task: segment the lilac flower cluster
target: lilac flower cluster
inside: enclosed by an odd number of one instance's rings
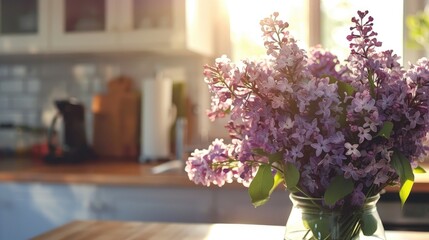
[[[234,65],[227,57],[218,58],[214,66],[205,66],[204,73],[212,98],[211,109],[207,114],[212,120],[230,115],[230,120],[226,127],[232,140],[228,145],[216,139],[207,150],[196,150],[188,160],[185,170],[193,181],[206,185],[213,183],[219,186],[235,180],[248,186],[260,165],[268,163],[272,154],[280,154],[281,160],[273,164],[273,173],[284,170],[285,163],[291,163],[299,170],[300,176],[298,187],[305,194],[314,197],[322,197],[333,178],[340,175],[353,180],[354,190],[350,195],[352,205],[361,205],[365,198],[381,191],[385,186],[398,183],[399,177],[391,163],[393,151],[400,152],[415,167],[418,159],[425,154],[426,149],[423,143],[429,130],[429,60],[421,59],[407,70],[403,69],[398,62],[399,57],[391,51],[378,52],[376,48],[382,45],[373,29],[373,17],[367,17],[368,13],[359,11],[358,17],[352,19],[351,33],[347,38],[350,42],[351,52],[345,64],[341,64],[335,55],[318,46],[307,53],[298,47],[296,40],[287,31],[288,23],[278,20],[278,12],[261,21],[268,58],[259,60],[245,60]],[[390,136],[384,136],[380,133],[391,122]]]

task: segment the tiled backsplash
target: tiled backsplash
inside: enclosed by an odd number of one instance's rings
[[[22,124],[37,127],[48,127],[56,111],[53,103],[55,99],[74,97],[84,103],[86,110],[86,126],[89,142],[92,138],[92,123],[91,104],[93,95],[106,91],[106,85],[109,80],[122,74],[134,78],[137,88],[141,89],[141,81],[148,78],[153,78],[157,70],[170,69],[180,69],[179,74],[173,74],[173,80],[187,81],[187,90],[192,101],[199,104],[199,109],[205,109],[208,105],[207,89],[202,80],[202,66],[210,60],[196,56],[174,56],[170,57],[155,55],[122,55],[99,55],[95,56],[75,55],[19,56],[8,57],[4,56],[0,57],[0,123],[10,122],[16,124]],[[198,119],[200,134],[205,135],[208,127],[204,116]],[[3,142],[12,142],[16,139],[7,139],[7,136],[0,136]]]

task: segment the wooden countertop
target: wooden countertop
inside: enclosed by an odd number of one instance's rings
[[[20,159],[0,159],[0,182],[34,182],[88,184],[123,185],[133,186],[132,185],[159,187],[163,186],[168,187],[198,187],[205,188],[205,186],[197,185],[190,181],[182,166],[177,169],[157,174],[152,173],[152,169],[161,163],[140,164],[136,159],[99,159],[77,164],[60,164],[54,165],[46,164],[39,159],[24,158]],[[415,183],[413,187],[413,192],[429,192],[429,173],[423,174],[415,174]],[[233,183],[223,186],[229,188],[242,188],[242,184]],[[398,191],[398,187],[388,187],[386,191]],[[422,166],[429,171],[429,162]]]
[[[19,159],[0,161],[0,182],[37,182],[60,183],[91,184],[122,185],[137,185],[160,186],[172,186],[195,187],[196,185],[188,179],[187,174],[184,172],[183,167],[158,174],[155,174],[150,170],[161,163],[156,163],[140,164],[137,160],[129,159],[101,159],[88,161],[83,163],[67,164],[47,164],[38,159]]]
[[[145,240],[161,240],[174,239],[181,240],[185,239],[190,240],[219,240],[242,239],[252,240],[269,239],[283,239],[284,231],[284,226],[259,225],[241,224],[198,224],[176,223],[129,222],[109,221],[74,221],[33,238],[33,240],[73,240],[77,239],[84,240],[109,240],[126,239],[130,240],[134,239]],[[402,240],[406,239],[421,240],[425,240],[429,239],[429,232],[386,231],[386,237],[390,240]]]

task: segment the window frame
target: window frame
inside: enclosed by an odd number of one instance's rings
[[[402,53],[398,54],[402,57],[404,66],[408,66],[408,62],[414,62],[418,59],[425,56],[425,51],[423,50],[410,49],[406,47],[407,36],[408,34],[408,30],[406,26],[406,16],[422,11],[425,7],[429,7],[429,0],[415,0],[411,1],[403,0],[403,15],[404,17],[402,22],[403,32],[403,42]],[[322,20],[321,17],[321,0],[307,0],[308,12],[308,46],[315,46],[318,44],[322,44],[321,37],[322,36],[321,25]]]

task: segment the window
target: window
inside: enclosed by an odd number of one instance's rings
[[[392,49],[397,55],[402,56],[403,42],[403,0],[361,0],[357,1],[341,0],[321,0],[321,42],[323,47],[333,52],[342,60],[348,56],[349,52],[349,41],[346,40],[346,36],[350,33],[349,27],[352,26],[351,19],[358,10],[363,11],[368,10],[370,16],[374,17],[374,31],[378,33],[377,39],[383,43],[380,49],[384,50],[388,50]]]
[[[375,20],[374,30],[379,33],[378,39],[383,42],[382,50],[392,49],[395,53],[405,58],[402,62],[415,61],[418,56],[409,56],[412,51],[405,43],[407,31],[404,22],[407,15],[423,10],[426,0],[405,1],[401,0],[361,0],[357,1],[343,0],[308,0],[302,1],[282,0],[251,1],[247,0],[225,0],[227,4],[230,15],[232,50],[232,55],[234,60],[261,55],[265,54],[258,21],[276,11],[280,13],[280,18],[290,23],[290,31],[304,49],[319,43],[325,48],[335,53],[342,61],[349,53],[349,43],[346,38],[350,31],[351,19],[358,10],[368,10]]]
[[[260,20],[268,16],[274,12],[279,12],[279,18],[286,21],[290,24],[289,29],[291,33],[303,48],[307,48],[308,44],[307,20],[307,14],[305,1],[283,0],[268,0],[260,1],[238,0],[230,0],[226,1],[230,17],[231,38],[232,46],[232,58],[235,60],[239,60],[245,58],[261,56],[266,55],[262,37],[262,32],[259,25]]]

